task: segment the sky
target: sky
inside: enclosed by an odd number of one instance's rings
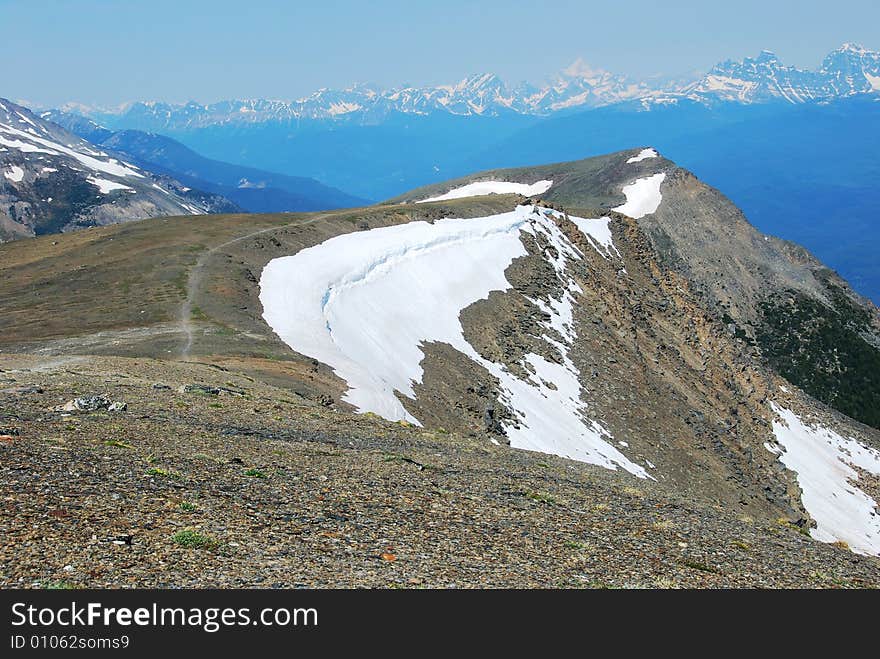
[[[633,0],[623,2],[487,0],[427,2],[416,0],[323,0],[319,2],[253,0],[0,0],[0,60],[3,70],[0,96],[27,102],[36,107],[72,102],[107,106],[134,100],[210,102],[230,98],[296,99],[323,87],[340,88],[365,81],[385,87],[453,83],[474,72],[494,72],[510,83],[543,81],[579,58],[591,66],[640,78],[707,70],[718,61],[753,56],[765,48],[774,51],[785,63],[816,69],[825,54],[847,41],[880,50],[880,4],[877,0],[815,1],[730,0],[726,2]]]

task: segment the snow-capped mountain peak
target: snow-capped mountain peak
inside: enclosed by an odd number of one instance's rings
[[[880,91],[880,53],[869,50],[857,44],[847,43],[830,53],[823,61],[820,72],[826,79],[831,91],[838,95],[851,95],[861,93],[867,93]]]

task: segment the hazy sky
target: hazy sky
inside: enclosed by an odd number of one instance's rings
[[[815,69],[825,54],[847,40],[880,50],[880,0],[815,1],[729,0],[725,2],[628,0],[614,2],[489,0],[428,2],[395,0],[302,2],[293,0],[0,0],[1,96],[47,105],[70,101],[111,105],[128,100],[209,101],[241,97],[296,98],[322,87],[343,87],[359,81],[384,85],[449,83],[475,72],[493,71],[509,82],[540,81],[581,57],[592,66],[639,77],[707,69],[719,60],[757,54],[763,47],[775,51],[784,62]]]

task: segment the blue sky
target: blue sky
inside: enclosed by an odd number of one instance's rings
[[[624,2],[486,0],[429,2],[395,0],[364,2],[325,0],[318,2],[258,0],[0,0],[0,62],[4,62],[0,95],[47,106],[71,100],[102,105],[141,99],[210,101],[246,97],[296,98],[322,87],[343,87],[359,81],[383,85],[452,83],[470,73],[492,71],[511,82],[540,81],[580,57],[592,66],[639,77],[707,69],[719,60],[757,54],[763,48],[774,50],[785,63],[816,68],[823,55],[847,40],[880,50],[880,1],[852,0],[843,3],[734,0],[715,2],[628,0]]]

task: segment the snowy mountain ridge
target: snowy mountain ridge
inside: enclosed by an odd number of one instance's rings
[[[362,83],[343,90],[324,88],[297,100],[231,99],[205,105],[193,101],[181,104],[156,101],[135,102],[112,108],[90,107],[69,102],[60,109],[102,121],[108,125],[177,130],[224,124],[248,124],[269,122],[332,121],[356,120],[371,124],[393,113],[420,115],[442,113],[458,116],[496,116],[508,113],[536,116],[636,101],[645,109],[686,100],[708,105],[720,103],[763,103],[777,101],[792,103],[820,102],[860,94],[880,93],[880,53],[848,43],[828,54],[816,71],[785,65],[771,51],[763,51],[757,57],[719,63],[698,80],[639,80],[592,68],[579,59],[541,87],[529,84],[510,85],[492,73],[474,74],[454,84],[422,87],[410,86],[386,89]]]
[[[774,53],[765,50],[756,58],[746,58],[739,62],[727,61],[716,66],[701,80],[681,92],[685,97],[700,101],[718,101],[752,103],[783,101],[794,104],[835,99],[880,91],[880,53],[868,50],[861,46],[847,43],[825,57],[819,69],[815,71],[784,65]]]

